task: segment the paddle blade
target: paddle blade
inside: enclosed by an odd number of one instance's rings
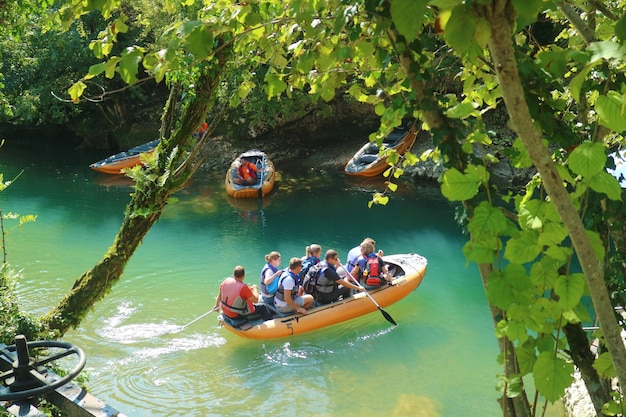
[[[386,311],[381,308],[383,307],[378,306],[378,308],[381,312],[385,319],[395,326],[399,325],[395,322],[395,321]]]

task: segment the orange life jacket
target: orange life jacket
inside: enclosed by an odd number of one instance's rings
[[[256,173],[256,167],[253,163],[249,161],[246,161],[241,163],[238,169],[238,173],[240,177],[246,180],[251,177],[256,177],[255,171]]]
[[[221,308],[226,315],[232,318],[236,318],[240,315],[245,315],[250,314],[255,311],[253,304],[250,300],[244,300],[241,296],[241,291],[245,284],[230,277],[223,282],[221,288]]]

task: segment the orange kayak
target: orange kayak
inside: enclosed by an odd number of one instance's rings
[[[265,153],[257,150],[249,150],[236,158],[232,163],[225,176],[225,188],[228,195],[234,198],[260,198],[271,192],[274,186],[275,180],[275,171],[273,163],[267,157]],[[242,161],[249,161],[255,164],[259,171],[257,175],[257,183],[250,185],[242,185],[236,183],[238,169]]]
[[[371,177],[378,176],[389,167],[386,157],[379,154],[381,149],[376,143],[368,142],[360,148],[348,162],[345,167],[345,172],[349,175],[367,177]],[[382,146],[385,149],[393,149],[401,155],[411,148],[415,141],[417,136],[417,129],[413,126],[411,129],[397,128],[388,136],[384,140]]]
[[[126,151],[115,154],[97,162],[91,164],[89,167],[94,170],[101,173],[116,175],[120,175],[123,168],[131,168],[142,163],[142,154],[153,152],[159,142],[159,139],[157,139],[130,149]]]

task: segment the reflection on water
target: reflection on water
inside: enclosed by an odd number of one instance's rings
[[[466,267],[461,251],[463,240],[452,219],[453,207],[440,198],[438,189],[429,185],[401,183],[388,207],[366,207],[372,192],[385,190],[384,179],[361,180],[343,175],[343,170],[290,170],[276,166],[281,175],[272,193],[261,200],[230,201],[223,190],[223,172],[200,172],[165,210],[129,263],[120,282],[65,339],[82,347],[88,356],[89,390],[129,416],[254,416],[258,415],[393,416],[499,416],[496,400],[497,348],[482,286],[474,267]],[[314,242],[339,251],[341,258],[366,236],[372,236],[386,253],[418,252],[429,260],[428,272],[421,286],[404,300],[385,309],[400,325],[394,328],[378,312],[316,332],[284,340],[252,341],[241,339],[219,327],[214,313],[185,326],[212,308],[220,281],[239,263],[247,269],[246,282],[256,283],[266,253],[277,249],[283,256],[283,267],[291,256],[303,256],[305,247]],[[8,235],[9,261],[25,273],[19,288],[19,299],[30,312],[45,313],[72,287],[74,280],[103,256],[117,234],[132,187],[107,184],[87,167],[97,156],[64,149],[64,160],[55,160],[49,150],[40,154],[8,147],[0,149],[0,172],[9,173],[27,167],[18,181],[0,196],[1,209],[40,215],[38,221]]]

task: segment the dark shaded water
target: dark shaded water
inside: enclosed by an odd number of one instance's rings
[[[372,192],[383,188],[382,180],[362,180],[346,177],[340,169],[321,172],[276,166],[281,176],[275,191],[261,202],[228,200],[223,189],[223,172],[200,173],[178,196],[179,202],[169,205],[127,267],[123,278],[77,329],[64,338],[82,347],[88,356],[89,390],[129,416],[252,416],[257,415],[394,416],[500,416],[496,398],[497,348],[482,287],[475,266],[466,267],[461,251],[464,240],[452,219],[454,210],[431,185],[402,185],[387,207],[367,207]],[[314,242],[339,251],[341,258],[365,236],[372,236],[386,253],[418,252],[430,261],[423,284],[406,299],[386,309],[400,325],[394,328],[378,313],[292,339],[258,342],[243,340],[220,328],[212,314],[181,331],[181,327],[212,308],[218,284],[239,263],[248,269],[248,282],[256,282],[266,252],[280,250],[284,263],[290,256],[302,256],[306,245]],[[45,314],[72,285],[76,278],[100,259],[111,244],[121,222],[132,189],[124,178],[106,176],[89,171],[88,164],[107,155],[53,146],[19,146],[9,143],[0,149],[0,170],[7,180],[23,170],[16,182],[0,195],[1,210],[39,215],[37,222],[9,232],[6,243],[10,263],[25,275],[19,287],[20,299],[28,310]]]

